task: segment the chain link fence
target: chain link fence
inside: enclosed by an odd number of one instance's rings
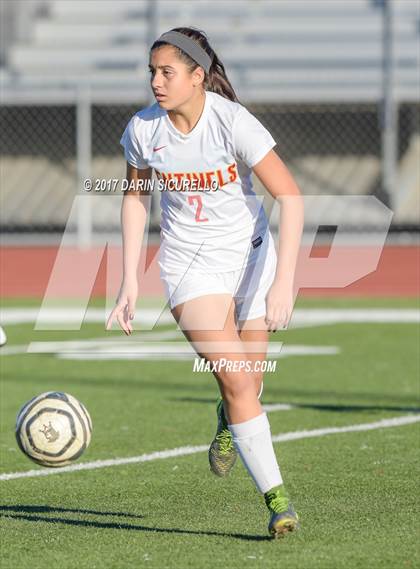
[[[231,4],[221,1],[126,0],[102,6],[100,2],[64,2],[49,0],[30,0],[21,3],[7,2],[0,12],[6,42],[1,56],[0,81],[3,102],[0,111],[0,229],[4,232],[62,233],[65,228],[89,240],[92,231],[120,232],[119,201],[93,192],[76,207],[76,196],[86,195],[84,180],[123,180],[126,167],[119,139],[131,115],[148,104],[150,93],[146,68],[147,50],[159,33],[173,26],[203,23],[223,62],[242,103],[267,127],[277,142],[276,151],[289,168],[306,199],[305,223],[314,225],[316,217],[310,220],[319,196],[331,196],[331,209],[336,196],[374,196],[394,212],[391,229],[418,230],[420,225],[420,173],[419,32],[420,12],[415,2],[399,0],[345,0],[338,2],[303,0],[239,0]],[[375,228],[375,217],[361,207],[350,216],[353,231]],[[153,192],[150,228],[159,231],[159,192]],[[254,176],[255,191],[268,197],[263,203],[270,212],[274,202]]]
[[[290,169],[303,194],[307,196],[328,195],[374,195],[394,211],[393,228],[412,229],[419,225],[419,181],[420,105],[415,103],[399,104],[397,114],[397,176],[392,203],[384,191],[381,134],[381,104],[255,104],[244,102],[247,107],[270,131],[277,142],[276,151]],[[77,144],[77,104],[32,106],[7,104],[0,109],[1,185],[1,229],[7,232],[20,231],[60,232],[65,228],[75,196],[84,192],[79,175]],[[119,140],[130,117],[147,104],[121,105],[93,104],[89,106],[91,121],[89,132],[91,144],[91,156],[83,156],[86,174],[93,179],[122,179],[125,175],[125,162]],[[99,230],[118,231],[120,221],[115,199],[108,208],[105,200],[101,200],[101,212],[95,211],[94,223]],[[156,232],[159,227],[159,194],[155,192],[151,215],[151,226]],[[360,228],[368,226],[371,220],[363,216],[360,220]],[[265,193],[257,178],[253,180],[258,193]]]

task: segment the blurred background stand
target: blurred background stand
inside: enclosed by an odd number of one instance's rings
[[[118,200],[106,200],[107,194],[92,192],[88,207],[79,212],[76,223],[67,223],[75,196],[84,193],[84,179],[122,179],[125,175],[125,163],[119,139],[131,115],[155,101],[149,86],[148,59],[150,45],[163,32],[180,25],[191,25],[204,30],[222,61],[241,102],[263,122],[277,140],[276,150],[291,170],[309,205],[305,226],[312,231],[311,210],[316,207],[318,196],[374,195],[394,212],[389,239],[409,241],[417,238],[420,222],[420,128],[419,124],[420,76],[420,3],[410,0],[299,0],[237,0],[231,4],[224,1],[122,0],[118,2],[50,0],[1,1],[0,87],[1,91],[1,227],[3,244],[59,243],[64,230],[74,237],[74,243],[83,248],[93,245],[98,234],[120,243],[120,222]],[[349,235],[375,231],[375,220],[363,209],[351,212],[348,221]],[[159,192],[154,193],[151,214],[151,241],[158,241],[159,221]],[[255,180],[256,191],[264,193],[262,186]],[[273,204],[266,199],[268,214]]]

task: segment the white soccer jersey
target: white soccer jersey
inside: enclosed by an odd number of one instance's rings
[[[219,272],[237,270],[250,260],[251,242],[264,235],[269,225],[261,201],[252,189],[251,168],[261,160],[276,143],[267,129],[241,104],[229,100],[213,92],[206,91],[204,108],[197,125],[187,134],[180,132],[171,121],[167,112],[156,103],[136,113],[129,122],[120,141],[124,147],[126,160],[132,165],[140,169],[150,167],[154,169],[157,179],[154,191],[160,191],[161,219],[161,243],[159,263],[162,273],[176,273],[189,271]]]

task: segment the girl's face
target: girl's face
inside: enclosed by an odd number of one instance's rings
[[[151,86],[159,106],[167,110],[171,110],[180,106],[191,98],[196,88],[204,78],[204,73],[200,67],[190,74],[187,65],[178,58],[174,49],[170,46],[165,45],[151,51],[149,66],[151,82]]]

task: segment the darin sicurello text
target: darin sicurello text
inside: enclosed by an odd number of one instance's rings
[[[216,191],[220,186],[216,180],[211,180],[209,184],[205,183],[203,184],[201,180],[195,179],[190,180],[186,179],[178,180],[174,178],[170,179],[157,179],[159,180],[145,179],[133,180],[113,178],[108,179],[104,178],[94,180],[86,179],[83,185],[85,191],[90,192],[90,191],[108,193],[113,193],[119,191],[198,191]]]

